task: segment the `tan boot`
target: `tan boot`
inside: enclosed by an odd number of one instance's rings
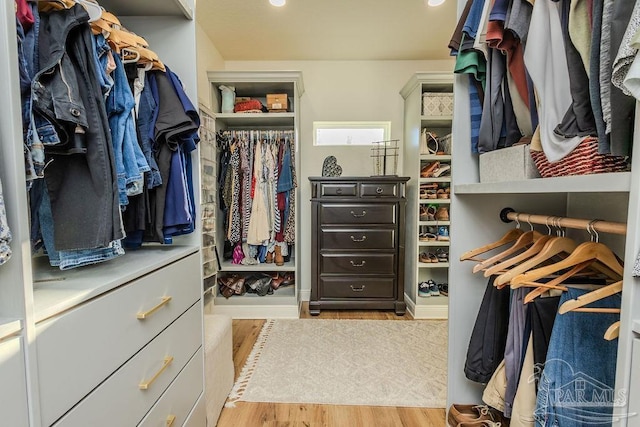
[[[265,260],[265,263],[273,263],[273,253],[271,252],[267,252]]]
[[[281,253],[281,247],[277,245],[276,244],[275,249],[274,261],[277,266],[281,266],[284,265],[284,259]]]

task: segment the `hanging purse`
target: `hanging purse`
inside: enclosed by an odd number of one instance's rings
[[[434,155],[438,153],[439,149],[439,144],[438,139],[436,133],[430,132],[424,127],[421,132],[420,141],[420,154],[427,155]]]

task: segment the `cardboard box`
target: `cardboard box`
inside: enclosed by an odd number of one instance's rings
[[[453,115],[453,93],[447,92],[426,92],[422,94],[423,98],[423,115],[428,116],[449,116]]]
[[[287,94],[266,94],[267,110],[288,110]]]
[[[525,180],[528,179],[539,178],[540,175],[531,157],[530,152],[529,145],[518,145],[510,147],[496,150],[479,155],[479,170],[481,183]]]

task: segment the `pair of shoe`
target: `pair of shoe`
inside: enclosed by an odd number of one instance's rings
[[[438,210],[435,205],[420,205],[420,216],[419,214],[420,221],[435,221],[436,219],[436,215]]]
[[[441,241],[449,241],[450,239],[449,234],[449,230],[447,226],[438,226],[438,230],[436,238],[436,240]]]
[[[448,284],[446,283],[442,283],[437,285],[441,296],[448,296]]]
[[[507,427],[509,422],[500,411],[485,405],[468,405],[452,404],[448,412],[448,421],[450,426],[463,427]]]
[[[450,197],[450,188],[448,187],[444,188],[442,188],[437,190],[436,193],[436,198],[441,199],[449,199]]]
[[[418,296],[423,297],[437,296],[440,295],[439,289],[437,284],[431,279],[418,283]]]
[[[422,167],[420,173],[420,177],[425,178],[431,178],[431,177],[435,178],[443,176],[447,176],[450,173],[451,167],[449,164],[441,164],[438,160],[433,162],[429,163]]]
[[[436,241],[437,239],[437,237],[435,233],[429,232],[425,232],[427,233],[420,233],[419,236],[419,241],[425,242],[430,241]]]
[[[449,261],[449,254],[447,250],[442,248],[440,248],[436,250],[436,255],[438,262],[445,262],[445,263]]]
[[[429,252],[423,252],[419,254],[419,262],[424,263],[438,263],[439,261],[436,255],[436,254]]]

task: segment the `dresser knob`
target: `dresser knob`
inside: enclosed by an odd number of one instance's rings
[[[376,193],[378,194],[382,194],[384,190],[383,189],[382,187],[377,187],[376,189]]]
[[[350,262],[353,267],[363,267],[366,263],[365,259],[364,261],[363,259],[360,264],[356,264],[352,259]]]
[[[363,292],[365,288],[365,285],[360,285],[359,287],[353,286],[355,285],[350,285],[350,289],[351,288],[353,292]]]
[[[356,239],[352,234],[350,237],[353,242],[362,242],[366,240],[366,235],[363,235],[360,239]]]
[[[364,217],[367,213],[367,211],[366,210],[362,210],[362,214],[357,214],[353,211],[350,212],[352,215],[353,216],[357,218],[362,217]]]
[[[337,188],[336,190],[336,194],[341,195],[343,191],[342,192],[342,188]]]

